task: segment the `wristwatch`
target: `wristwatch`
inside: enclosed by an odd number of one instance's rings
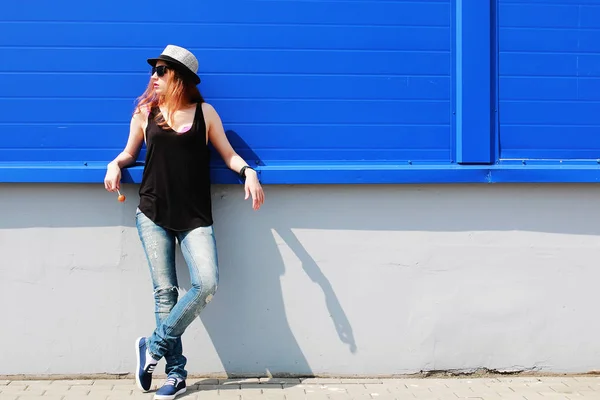
[[[245,179],[246,178],[245,173],[246,169],[248,169],[255,170],[251,167],[246,165],[247,166],[243,166],[239,172],[239,176],[241,179]]]

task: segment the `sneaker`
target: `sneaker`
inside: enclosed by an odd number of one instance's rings
[[[177,396],[186,392],[186,381],[173,376],[170,377],[167,377],[167,379],[163,386],[155,393],[154,400],[173,400]]]
[[[138,388],[144,392],[150,391],[152,380],[152,374],[158,362],[152,357],[148,351],[146,344],[146,338],[141,337],[136,340],[136,349],[137,367],[135,377]]]

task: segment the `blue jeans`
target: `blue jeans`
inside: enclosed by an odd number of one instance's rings
[[[137,209],[136,214],[136,224],[139,236],[143,246],[149,266],[154,288],[156,328],[147,341],[148,350],[154,358],[158,360],[165,356],[167,375],[176,376],[182,379],[188,378],[185,368],[187,360],[183,355],[181,336],[185,330],[200,313],[216,292],[218,283],[218,261],[213,226],[196,228],[190,231],[178,232],[168,230],[157,225]],[[179,293],[175,261],[175,247],[176,239],[180,246],[184,258],[188,266],[191,280],[191,289],[178,301]]]

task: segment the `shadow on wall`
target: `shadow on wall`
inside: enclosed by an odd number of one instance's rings
[[[274,239],[273,230],[281,237],[299,260],[304,272],[321,288],[332,324],[332,329],[336,329],[340,340],[347,345],[350,352],[354,353],[357,349],[350,323],[330,283],[317,264],[285,223],[281,226],[273,227],[269,220],[258,217],[246,217],[253,220],[252,224],[240,224],[233,229],[216,228],[220,261],[220,287],[214,301],[206,308],[200,316],[226,372],[229,377],[268,376],[284,377],[288,376],[313,377],[313,372],[290,326],[284,298],[281,278],[287,271],[278,245]],[[181,283],[186,290],[191,286],[182,261],[178,268],[179,275],[185,279]]]

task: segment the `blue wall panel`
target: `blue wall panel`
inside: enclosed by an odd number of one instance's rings
[[[600,0],[291,0],[179,1],[176,7],[187,12],[163,12],[158,3],[110,0],[93,2],[31,0],[4,4],[0,16],[0,130],[0,181],[100,182],[106,165],[124,146],[135,98],[143,91],[149,78],[146,58],[158,54],[169,42],[187,47],[199,55],[202,93],[219,111],[233,146],[252,164],[257,163],[264,183],[530,182],[600,182],[600,80]],[[215,182],[237,181],[215,157]],[[140,181],[141,167],[132,167],[124,177],[129,181]]]
[[[452,161],[451,1],[178,1],[176,9],[189,11],[164,13],[146,2],[109,0],[101,2],[66,1],[55,3],[40,0],[6,3],[0,15],[0,110],[0,127],[5,133],[0,144],[0,162],[106,162],[115,157],[125,144],[134,99],[143,91],[149,76],[145,58],[159,54],[166,44],[173,43],[189,48],[199,57],[202,95],[218,110],[237,150],[251,162],[259,161],[264,165],[315,163],[446,162]]]
[[[498,0],[499,12],[499,34],[500,56],[499,81],[500,155],[502,159],[554,159],[559,160],[600,158],[600,54],[600,0],[543,0]]]

